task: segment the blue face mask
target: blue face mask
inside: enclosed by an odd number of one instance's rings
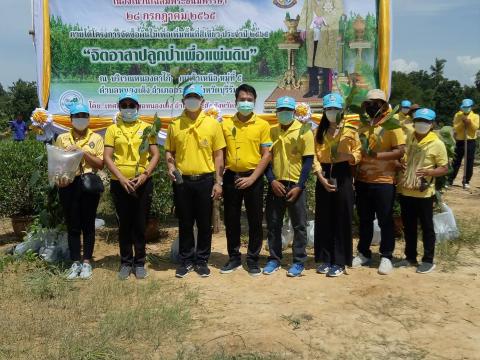
[[[462,108],[463,113],[465,114],[469,114],[471,111],[471,107],[467,107],[469,108]]]
[[[292,123],[294,119],[294,111],[282,111],[277,113],[277,117],[281,125],[288,125]]]
[[[125,122],[129,122],[128,123],[136,121],[138,117],[138,111],[137,109],[133,109],[127,108],[129,109],[121,109],[120,111],[122,116],[122,120]]]
[[[250,115],[253,111],[255,106],[254,102],[246,101],[241,101],[237,103],[237,109],[239,113],[245,116]]]

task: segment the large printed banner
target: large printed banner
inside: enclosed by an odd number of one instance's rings
[[[34,0],[35,40],[37,56],[39,95],[43,106],[48,106],[49,112],[58,116],[68,114],[68,105],[73,102],[87,103],[95,117],[110,119],[117,112],[117,96],[124,91],[134,91],[140,95],[143,115],[176,116],[182,111],[181,96],[183,85],[194,82],[203,84],[207,106],[214,105],[225,114],[235,113],[234,91],[239,84],[248,83],[254,86],[258,93],[256,112],[261,113],[273,111],[275,99],[286,94],[310,104],[314,110],[321,107],[321,95],[328,91],[337,90],[341,83],[355,84],[367,88],[382,88],[388,92],[390,75],[390,1],[384,0],[148,0]]]

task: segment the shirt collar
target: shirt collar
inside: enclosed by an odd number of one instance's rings
[[[242,121],[238,118],[238,113],[236,113],[233,118],[233,122],[237,122],[241,124],[248,124],[255,123],[256,119],[256,115],[254,112],[251,118],[249,120],[244,122]]]

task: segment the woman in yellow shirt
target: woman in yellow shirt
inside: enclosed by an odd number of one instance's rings
[[[95,218],[100,197],[100,193],[93,193],[83,190],[81,174],[95,172],[103,168],[103,155],[104,145],[102,137],[89,129],[89,108],[83,104],[75,104],[70,111],[70,116],[72,124],[72,130],[58,136],[55,145],[60,148],[70,151],[83,150],[83,158],[73,182],[61,182],[57,184],[59,188],[59,198],[63,208],[67,227],[70,257],[73,263],[67,275],[67,279],[71,280],[78,279],[89,279],[93,276],[91,262],[93,254],[95,238]],[[83,232],[83,263],[81,263],[81,242],[80,237]]]
[[[435,267],[433,262],[435,249],[435,235],[433,221],[433,206],[435,194],[435,178],[446,175],[448,171],[448,161],[447,152],[444,144],[432,130],[433,125],[436,115],[434,111],[429,109],[418,109],[414,115],[414,123],[415,133],[410,136],[407,142],[406,163],[399,185],[401,212],[405,238],[405,259],[394,265],[398,267],[417,266],[417,273],[430,273]],[[424,254],[421,265],[417,265],[417,223],[419,219],[423,236]]]
[[[353,252],[352,225],[354,197],[352,167],[360,161],[361,153],[361,144],[357,131],[344,126],[343,106],[344,102],[340,94],[333,93],[326,95],[323,99],[324,113],[315,136],[315,152],[314,171],[317,177],[316,192],[315,231],[314,240],[315,260],[319,265],[316,272],[332,277],[340,276],[345,272],[345,266],[351,266]]]
[[[104,155],[105,163],[112,175],[110,188],[119,221],[119,241],[121,261],[119,276],[120,280],[126,280],[133,271],[137,279],[142,279],[146,277],[145,264],[146,251],[145,232],[147,214],[151,202],[153,187],[151,176],[159,161],[160,157],[155,138],[150,138],[148,152],[140,153],[143,132],[150,126],[138,119],[138,111],[140,107],[138,97],[135,93],[122,93],[119,99],[120,114],[117,118],[117,123],[108,128],[105,137],[105,150]]]

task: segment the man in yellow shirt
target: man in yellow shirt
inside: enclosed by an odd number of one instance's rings
[[[174,200],[179,223],[179,251],[180,265],[176,271],[176,277],[183,278],[194,269],[201,277],[207,277],[211,274],[207,264],[211,252],[212,230],[212,214],[213,200],[221,197],[222,193],[224,162],[223,150],[226,145],[221,126],[216,119],[206,115],[203,111],[204,95],[203,89],[200,85],[192,84],[185,87],[183,93],[184,112],[172,122],[169,126],[165,143],[166,157],[169,175],[173,182]],[[197,224],[198,232],[196,250],[193,228]]]
[[[405,259],[395,264],[395,267],[417,266],[417,273],[428,273],[434,270],[435,234],[433,220],[433,209],[435,194],[435,178],[445,175],[448,171],[448,161],[447,152],[444,144],[432,130],[436,115],[434,111],[429,109],[419,109],[414,116],[414,123],[415,133],[410,136],[408,140],[405,170],[399,184],[401,194],[400,201],[405,240]],[[420,266],[417,262],[417,247],[418,221],[421,225],[424,250],[424,254]]]
[[[261,271],[258,265],[259,256],[262,245],[263,193],[264,184],[263,177],[264,172],[271,158],[269,149],[272,143],[270,137],[270,126],[268,122],[258,117],[254,112],[255,103],[257,96],[255,89],[247,84],[242,84],[235,91],[237,112],[232,119],[225,119],[222,123],[223,132],[226,142],[226,170],[224,176],[224,214],[229,260],[221,270],[222,274],[230,273],[241,266],[240,240],[241,226],[240,222],[242,203],[245,203],[249,229],[249,240],[247,254],[247,266],[249,274],[253,276],[260,275]]]
[[[480,120],[479,115],[473,112],[472,108],[474,104],[473,100],[469,99],[464,99],[460,107],[460,111],[456,113],[453,122],[454,132],[454,136],[456,140],[456,146],[455,157],[452,165],[453,169],[452,173],[449,178],[450,185],[453,183],[457,175],[465,154],[465,141],[467,144],[467,156],[465,175],[462,181],[462,185],[467,189],[471,187],[469,184],[473,174],[473,170],[476,147],[477,131],[480,125]]]
[[[268,233],[268,242],[270,255],[263,271],[265,275],[270,275],[280,268],[282,257],[282,230],[284,214],[287,209],[294,231],[294,239],[292,248],[293,254],[293,264],[287,272],[287,276],[294,277],[300,276],[304,270],[304,263],[307,257],[305,248],[307,243],[306,220],[306,197],[304,191],[306,182],[312,168],[314,153],[314,139],[312,131],[308,130],[303,134],[301,123],[294,118],[296,103],[294,99],[288,96],[277,99],[276,108],[279,125],[271,129],[271,135],[273,143],[271,149],[273,157],[272,163],[267,169],[266,175],[270,185],[267,196],[266,207],[266,214]]]
[[[395,161],[401,159],[404,154],[405,136],[401,128],[390,130],[385,130],[380,126],[390,111],[385,93],[378,88],[368,91],[367,98],[363,105],[367,114],[373,122],[375,128],[374,133],[369,136],[370,146],[370,151],[362,153],[362,158],[359,164],[355,183],[357,207],[360,222],[359,229],[359,242],[357,247],[358,253],[352,262],[352,268],[370,264],[372,254],[370,248],[373,236],[373,223],[376,215],[381,231],[381,244],[380,248],[381,260],[378,270],[379,274],[385,275],[391,272],[393,268],[391,261],[395,245],[393,217],[393,207],[395,196],[395,184],[396,170]]]

